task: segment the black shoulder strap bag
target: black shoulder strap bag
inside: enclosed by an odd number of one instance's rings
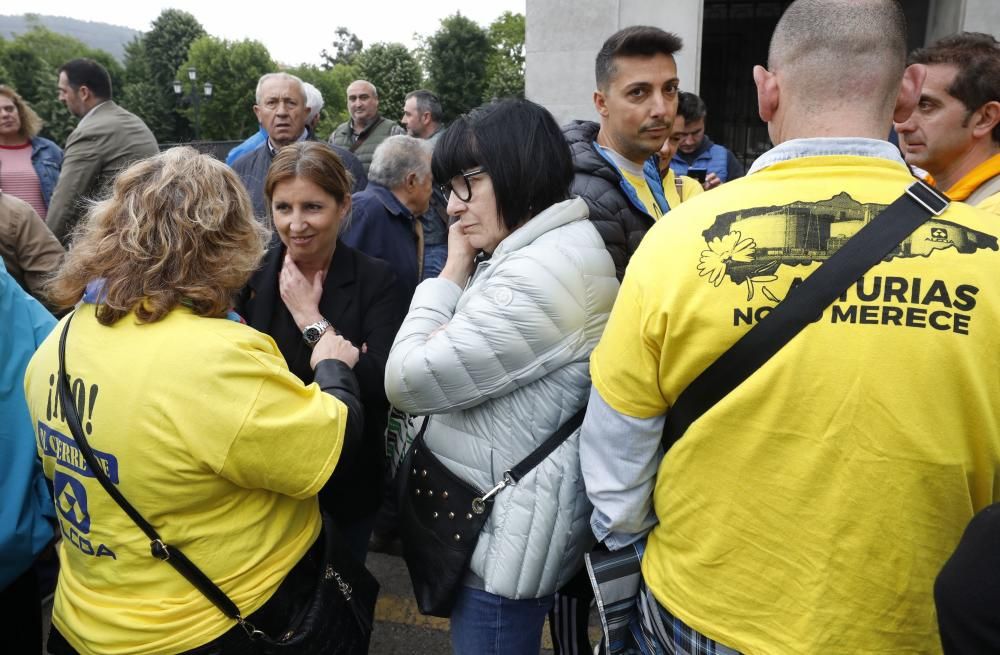
[[[559,447],[583,423],[585,405],[528,456],[503,474],[502,479],[491,489],[482,491],[456,476],[424,445],[424,432],[431,419],[426,420],[398,474],[399,495],[399,528],[404,557],[411,579],[418,608],[422,614],[449,618],[480,534],[492,510],[495,495],[506,487],[515,485],[529,472]]]
[[[58,392],[65,419],[89,469],[104,489],[149,539],[152,556],[169,564],[195,587],[223,613],[242,627],[250,640],[258,642],[262,653],[291,653],[309,655],[360,655],[367,654],[379,584],[363,565],[355,560],[328,517],[324,514],[322,527],[323,557],[315,592],[297,622],[276,639],[259,630],[243,617],[235,603],[194,564],[180,549],[165,542],[157,531],[124,496],[110,480],[95,456],[82,428],[79,411],[70,391],[65,360],[66,341],[73,315],[69,315],[59,339],[59,371]]]
[[[685,388],[667,414],[661,439],[665,455],[683,435],[688,427],[755,372],[827,308],[831,303],[931,217],[941,215],[950,204],[947,198],[918,179],[895,201],[860,230],[780,302],[771,312],[754,326]],[[634,545],[614,552],[595,551],[586,555],[586,564],[597,602],[604,632],[602,652],[615,655],[621,651],[641,578],[639,569],[641,554]]]

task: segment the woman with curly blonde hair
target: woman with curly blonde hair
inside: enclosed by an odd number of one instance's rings
[[[27,202],[44,221],[47,214],[47,208],[60,174],[64,153],[55,143],[38,135],[42,125],[42,120],[13,88],[0,83],[0,187],[6,192]]]
[[[227,315],[232,299],[259,263],[269,235],[254,219],[249,199],[238,178],[224,165],[189,148],[177,148],[133,165],[116,179],[111,197],[93,206],[78,231],[66,263],[51,285],[51,299],[65,308],[81,302],[42,345],[28,367],[24,385],[45,474],[52,479],[62,539],[59,549],[61,565],[48,648],[52,654],[103,652],[254,652],[242,627],[234,624],[172,567],[151,557],[149,540],[96,480],[71,434],[57,391],[59,334],[67,329],[65,367],[81,429],[110,482],[169,543],[183,551],[258,629],[276,637],[291,628],[318,579],[321,521],[316,495],[334,470],[345,439],[356,438],[361,410],[353,371],[359,351],[332,331],[322,336],[312,353],[316,384],[306,387],[288,369],[274,341]]]

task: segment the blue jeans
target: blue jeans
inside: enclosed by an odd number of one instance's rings
[[[456,655],[537,655],[540,651],[543,626],[546,616],[553,604],[553,594],[537,599],[512,600],[477,589],[462,586],[451,616],[451,638],[453,650]]]
[[[437,277],[443,268],[447,258],[447,244],[425,245],[424,249],[423,272],[422,280]]]

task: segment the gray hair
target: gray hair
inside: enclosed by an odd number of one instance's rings
[[[432,146],[428,141],[404,135],[396,135],[385,139],[375,150],[368,174],[369,180],[390,189],[402,186],[408,174],[415,172],[420,180],[431,174],[431,162]]]
[[[379,93],[377,88],[374,84],[367,80],[362,79],[358,79],[351,82],[348,86],[349,87],[355,84],[360,83],[368,84],[372,89],[374,97],[377,99],[379,98]]]
[[[410,92],[405,96],[404,101],[414,97],[416,109],[420,113],[429,112],[431,116],[431,120],[436,123],[440,123],[443,117],[443,113],[441,104],[437,96],[429,90],[420,89]]]
[[[306,82],[301,82],[305,93],[306,105],[309,110],[309,114],[307,118],[307,124],[311,124],[314,119],[322,110],[324,106],[324,100],[321,91],[316,87],[310,83]]]
[[[290,80],[298,84],[303,98],[308,99],[304,84],[300,78],[290,74],[282,72],[266,73],[260,77],[257,84],[255,92],[255,102],[259,105],[262,101],[262,90],[264,83],[271,79],[285,79]]]

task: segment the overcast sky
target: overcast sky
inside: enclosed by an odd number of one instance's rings
[[[142,31],[150,29],[151,22],[166,8],[176,8],[193,14],[210,35],[231,40],[254,39],[264,43],[275,60],[283,64],[320,63],[319,51],[330,47],[336,27],[343,25],[358,35],[366,46],[379,41],[396,42],[412,47],[414,34],[429,35],[438,30],[440,19],[459,11],[485,27],[506,10],[525,13],[525,0],[488,0],[482,1],[434,0],[374,0],[348,3],[341,0],[294,2],[243,0],[236,2],[220,2],[209,0],[122,0],[110,2],[105,0],[3,0],[0,13],[11,15],[30,13],[63,16],[124,26]]]

